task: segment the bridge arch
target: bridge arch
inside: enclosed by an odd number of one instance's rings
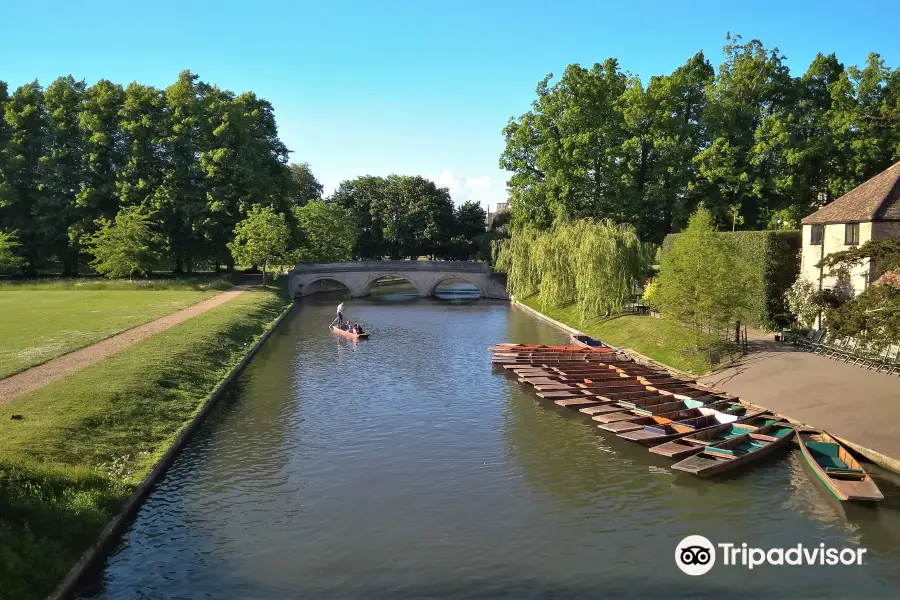
[[[395,272],[381,272],[376,274],[365,282],[360,288],[361,296],[366,296],[370,295],[373,284],[385,277],[397,277],[408,283],[414,287],[419,296],[428,296],[428,290],[423,288],[420,282],[415,281],[410,272],[405,273]]]
[[[348,279],[337,274],[327,274],[325,275],[317,276],[303,282],[297,291],[296,294],[300,296],[306,296],[316,292],[312,291],[314,289],[313,284],[324,281],[333,281],[342,285],[349,290],[352,296],[358,296],[352,284]]]
[[[427,296],[433,296],[436,294],[436,290],[439,285],[449,280],[461,280],[473,286],[477,290],[479,297],[485,297],[485,292],[481,285],[480,285],[464,274],[460,273],[452,273],[444,276],[440,276],[430,284]]]

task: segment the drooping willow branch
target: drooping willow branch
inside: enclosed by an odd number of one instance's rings
[[[653,247],[642,244],[631,225],[614,223],[610,221],[579,220],[556,225],[546,232],[524,227],[515,231],[500,247],[496,266],[508,273],[507,285],[513,294],[526,297],[539,292],[542,307],[559,307],[578,302],[582,318],[619,311],[645,275]]]

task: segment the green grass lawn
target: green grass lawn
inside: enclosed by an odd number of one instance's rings
[[[712,369],[706,352],[697,352],[695,345],[696,335],[693,330],[669,319],[635,315],[620,315],[607,318],[596,317],[581,321],[579,307],[575,305],[557,309],[549,308],[545,310],[541,308],[538,295],[518,300],[522,303],[554,319],[603,341],[613,346],[631,349],[654,360],[679,370],[698,375],[706,373]],[[715,342],[714,336],[705,336],[706,342]]]
[[[212,291],[180,291],[167,290],[145,291],[59,289],[21,289],[17,287],[1,287],[0,292],[0,367],[0,378],[42,363],[60,355],[96,342],[122,331],[150,321],[195,303],[216,293]]]
[[[124,503],[134,486],[142,480],[217,385],[291,302],[282,289],[252,290],[207,313],[198,316],[48,386],[0,406],[0,550],[0,598],[43,598],[48,594]],[[23,416],[22,420],[10,420],[13,414]]]

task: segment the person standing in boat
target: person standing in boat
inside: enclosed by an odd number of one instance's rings
[[[338,328],[343,328],[343,310],[344,306],[343,303],[340,303],[337,308],[337,313],[336,320]]]

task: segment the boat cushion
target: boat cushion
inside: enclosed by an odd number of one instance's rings
[[[823,468],[834,468],[847,470],[848,466],[838,456],[839,446],[833,443],[823,442],[807,441],[805,444],[813,459]]]

